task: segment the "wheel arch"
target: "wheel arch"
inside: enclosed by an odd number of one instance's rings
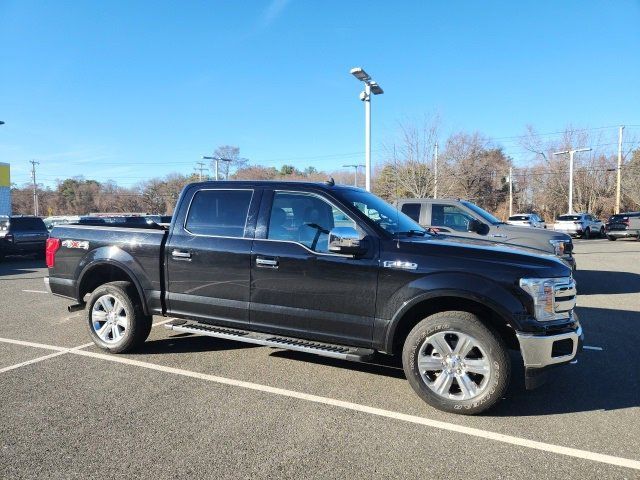
[[[145,315],[149,314],[143,288],[133,272],[125,265],[117,261],[105,259],[99,259],[85,266],[78,277],[77,290],[76,297],[79,303],[84,303],[84,297],[100,286],[115,281],[128,281],[135,287]]]
[[[388,326],[385,338],[384,352],[394,354],[402,350],[402,344],[413,327],[423,319],[433,314],[448,311],[463,311],[476,314],[485,326],[497,332],[509,348],[518,349],[519,347],[515,331],[511,323],[511,315],[496,302],[491,299],[479,296],[466,291],[450,290],[442,290],[419,296],[406,304],[398,311]]]

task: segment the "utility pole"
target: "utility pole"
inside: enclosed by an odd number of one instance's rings
[[[621,178],[622,156],[623,132],[625,127],[620,125],[619,129],[618,150],[617,173],[616,195],[615,206],[615,214],[620,214],[621,189]]]
[[[35,166],[40,164],[36,161],[34,160],[29,161],[32,165],[32,175],[33,193],[33,197],[34,215],[38,217],[38,201],[37,190],[36,175],[36,171]]]
[[[202,156],[202,159],[213,160],[215,163],[215,180],[218,181],[219,179],[219,162],[221,161],[228,162],[232,162],[232,159],[230,159],[214,156]],[[228,178],[228,173],[227,175],[227,180]]]
[[[438,180],[438,144],[436,140],[434,148],[434,185],[433,198],[435,199],[437,198]]]
[[[208,169],[205,165],[207,164],[204,162],[196,162],[197,167],[194,168],[195,170],[199,172],[199,181],[202,181],[203,177],[203,172]]]
[[[569,154],[570,165],[569,166],[569,188],[568,209],[568,213],[571,214],[573,213],[573,181],[574,159],[574,153],[579,152],[591,151],[591,148],[581,148],[579,149],[575,149],[559,152],[554,152],[553,155],[558,155]]]
[[[513,214],[513,171],[511,166],[509,169],[509,216],[511,217]]]
[[[343,168],[354,168],[355,172],[354,173],[354,186],[358,188],[358,168],[361,167],[365,167],[365,165],[359,164],[350,164],[348,165],[343,165]]]

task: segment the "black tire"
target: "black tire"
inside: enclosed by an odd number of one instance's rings
[[[136,289],[130,282],[118,281],[101,285],[93,291],[87,303],[86,314],[87,324],[91,338],[98,347],[113,353],[124,353],[132,350],[143,344],[150,332],[152,324],[152,317],[144,314],[142,306]],[[120,337],[116,339],[106,340],[100,337],[96,330],[99,320],[93,318],[100,312],[94,313],[94,307],[102,297],[118,299],[126,316],[127,325]]]
[[[601,227],[600,232],[600,238],[606,238],[606,235],[604,227]]]
[[[589,228],[587,228],[584,232],[583,238],[585,239],[589,239],[590,237],[590,233],[591,233]]]
[[[611,241],[616,241],[617,239],[616,237],[612,236],[607,236],[608,240]]]
[[[509,383],[511,364],[506,346],[498,334],[484,325],[476,315],[461,311],[449,311],[435,314],[424,319],[415,326],[406,338],[402,354],[403,368],[411,387],[428,404],[440,410],[453,413],[469,415],[478,414],[490,408],[503,397]],[[418,367],[418,358],[424,354],[424,347],[433,336],[441,332],[447,332],[445,336],[455,337],[455,332],[471,337],[482,350],[478,350],[489,366],[488,379],[481,375],[483,386],[477,395],[470,399],[448,398],[458,384],[458,375],[447,391],[447,398],[435,392],[428,385]],[[434,357],[432,352],[430,359],[438,360],[443,357]],[[470,361],[465,354],[463,361]],[[463,376],[468,376],[466,369]],[[468,355],[475,351],[474,347]],[[462,389],[458,386],[461,393]]]

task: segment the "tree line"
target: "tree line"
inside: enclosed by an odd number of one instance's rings
[[[439,127],[437,119],[426,119],[422,122],[402,123],[393,143],[382,146],[382,162],[373,170],[372,183],[373,192],[390,202],[397,198],[432,197],[437,187],[437,196],[469,199],[504,220],[509,212],[509,170],[512,169],[513,212],[537,212],[549,221],[568,210],[568,157],[553,153],[592,144],[593,152],[576,156],[574,172],[574,211],[587,211],[601,217],[613,213],[615,202],[617,153],[615,143],[594,135],[590,131],[569,128],[550,139],[530,128],[518,140],[518,147],[530,157],[526,166],[517,166],[502,146],[479,133],[460,132],[451,134],[439,146],[436,177],[435,153]],[[38,196],[41,215],[83,215],[94,212],[143,212],[157,214],[171,214],[182,188],[200,177],[198,172],[188,174],[174,173],[161,178],[151,178],[130,187],[119,186],[115,181],[100,182],[82,177],[59,180],[54,188],[39,186]],[[220,179],[243,180],[288,180],[323,181],[332,176],[337,183],[353,185],[354,170],[319,170],[312,166],[302,169],[286,163],[279,168],[252,164],[249,159],[241,157],[239,147],[226,145],[218,148],[212,156],[225,159],[219,162],[218,175]],[[640,210],[640,151],[633,140],[625,143],[624,162],[622,173],[622,210]],[[32,188],[28,185],[21,186],[13,185],[12,190],[12,205],[14,214],[29,214],[33,212]],[[207,177],[211,179],[216,163],[212,161]],[[361,169],[360,186],[365,182]]]

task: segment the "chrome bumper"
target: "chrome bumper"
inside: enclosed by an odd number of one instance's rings
[[[48,293],[52,293],[50,285],[49,277],[44,277],[43,281],[44,279],[45,288]]]
[[[555,364],[566,363],[574,359],[581,347],[584,338],[582,328],[578,327],[575,331],[561,334],[544,336],[521,333],[516,333],[520,346],[521,353],[523,358],[525,367],[530,368],[541,368]],[[569,348],[569,342],[571,342],[571,347]]]

